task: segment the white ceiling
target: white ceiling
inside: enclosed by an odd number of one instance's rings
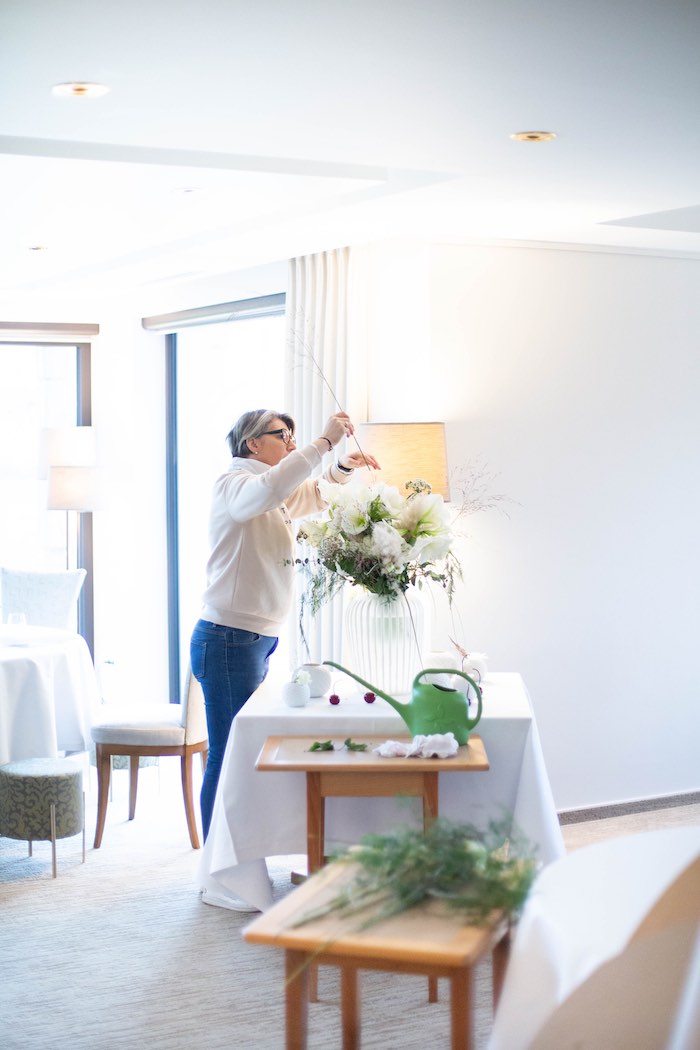
[[[0,4],[0,291],[143,287],[195,275],[216,274],[363,239],[413,233],[441,240],[541,241],[692,255],[700,254],[700,0],[333,0],[3,0]],[[52,84],[72,80],[100,81],[111,88],[102,99],[56,99]],[[553,129],[558,139],[548,143],[515,143],[511,132]]]

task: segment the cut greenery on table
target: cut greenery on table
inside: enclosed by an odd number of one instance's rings
[[[335,746],[331,740],[325,741],[316,741],[309,746],[309,751],[330,751],[335,750]],[[344,742],[344,747],[351,751],[366,751],[368,746],[366,743],[354,742],[351,738],[347,738]]]
[[[485,833],[472,826],[439,819],[432,822],[426,830],[403,829],[391,834],[365,836],[359,845],[336,855],[335,862],[350,861],[359,869],[344,889],[324,905],[296,920],[297,926],[333,913],[340,918],[359,915],[366,909],[372,909],[370,916],[360,920],[357,928],[362,929],[427,901],[440,901],[473,924],[484,924],[493,912],[504,912],[512,917],[519,912],[531,887],[537,868],[528,845],[513,834],[510,823],[492,823]]]

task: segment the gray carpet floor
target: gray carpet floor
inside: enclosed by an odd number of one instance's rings
[[[83,865],[80,836],[58,842],[58,879],[52,880],[50,843],[36,843],[30,859],[26,844],[0,838],[0,1012],[3,1050],[141,1050],[181,1050],[197,1046],[214,1050],[284,1050],[282,952],[242,942],[241,931],[253,916],[203,905],[197,883],[198,854],[189,847],[180,792],[178,760],[167,759],[141,770],[136,820],[127,821],[128,773],[117,770],[102,848],[93,851],[96,793],[93,780],[87,799],[87,858]],[[440,982],[440,1003],[428,1004],[426,979],[364,972],[362,979],[363,1049],[400,1047],[404,1050],[449,1047],[449,1003],[447,982]],[[565,826],[567,848],[576,848],[601,838],[677,823],[700,823],[700,809],[697,805]],[[320,969],[319,1002],[309,1005],[309,1050],[334,1050],[341,1047],[338,975],[331,967]],[[480,966],[476,975],[476,1050],[485,1048],[492,1021],[489,965]],[[291,892],[290,872],[302,866],[303,858],[277,858],[269,864],[277,898]]]

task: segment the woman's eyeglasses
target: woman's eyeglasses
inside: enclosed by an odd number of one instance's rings
[[[263,432],[260,436],[270,435],[279,437],[284,444],[288,444],[295,441],[294,435],[287,428],[282,428]]]

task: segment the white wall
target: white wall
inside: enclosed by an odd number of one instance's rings
[[[443,616],[434,644],[442,646],[456,629],[468,648],[489,652],[491,669],[522,671],[533,700],[557,805],[561,809],[696,790],[699,782],[700,703],[696,653],[700,636],[700,415],[696,407],[700,382],[700,261],[549,249],[440,246],[433,249],[430,271],[430,345],[424,348],[433,374],[424,386],[425,418],[445,418],[451,468],[478,456],[497,476],[493,487],[513,498],[508,518],[492,513],[469,518],[462,553],[466,580],[453,623]],[[405,419],[405,378],[398,380],[406,346],[384,341],[373,350],[382,360],[382,375],[396,377],[371,391],[371,419]],[[416,250],[416,270],[424,269],[423,252]]]

